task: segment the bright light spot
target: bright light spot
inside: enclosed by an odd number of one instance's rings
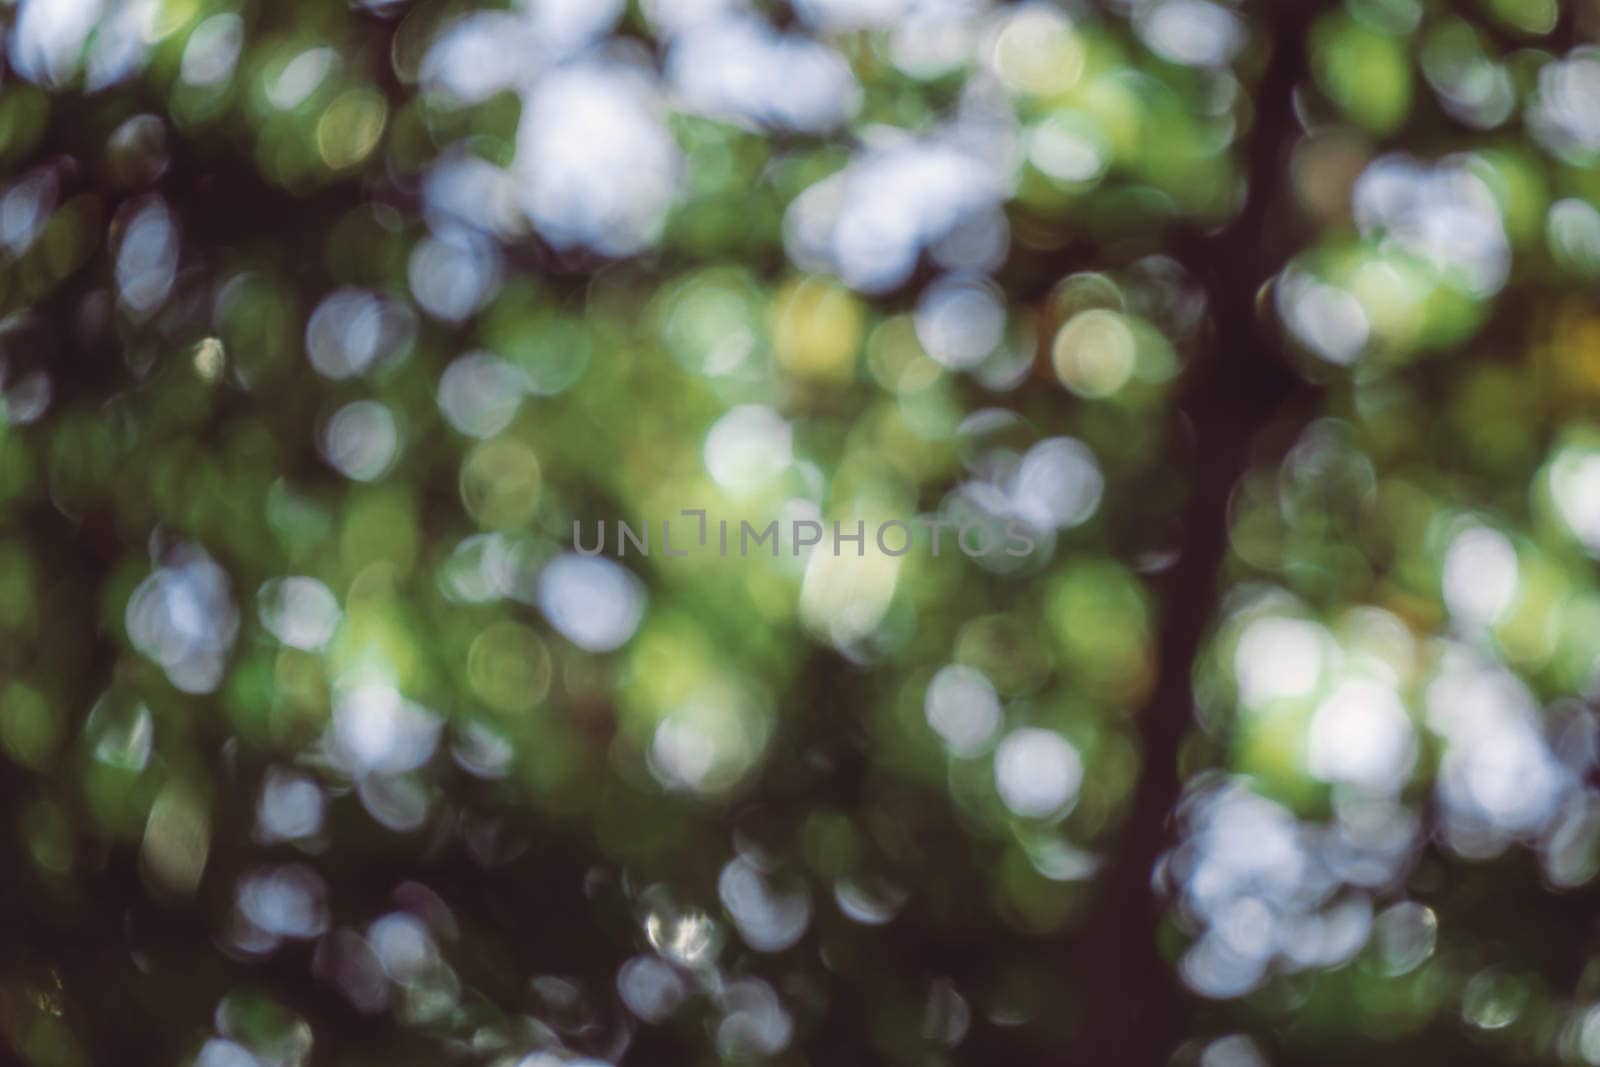
[[[623,1001],[634,1015],[647,1023],[660,1023],[670,1016],[689,994],[686,983],[670,965],[651,955],[641,955],[629,959],[620,969],[617,978],[617,989]]]
[[[1582,47],[1573,50],[1567,59],[1546,63],[1539,71],[1537,96],[1529,110],[1529,123],[1538,137],[1567,162],[1585,165],[1600,151],[1600,48]]]
[[[309,320],[305,338],[308,357],[318,372],[331,379],[340,380],[362,374],[381,360],[397,355],[409,347],[415,328],[415,315],[406,305],[365,290],[346,288],[333,292],[319,304]]]
[[[137,773],[146,768],[153,750],[153,717],[145,704],[112,692],[102,697],[90,712],[85,728],[86,735],[94,740],[93,757],[100,763]]]
[[[1117,312],[1105,309],[1091,309],[1077,314],[1058,332],[1052,347],[1052,362],[1058,378],[1071,390],[1081,396],[1094,398],[1112,395],[1122,388],[1132,376],[1137,356],[1137,342],[1125,319]]]
[[[437,959],[437,950],[426,925],[410,912],[398,911],[383,916],[371,923],[366,932],[366,939],[389,978],[404,986],[414,986],[426,975]]]
[[[653,910],[646,918],[644,925],[647,938],[652,946],[660,953],[681,966],[694,967],[710,961],[720,946],[716,923],[702,912],[690,911],[668,915]]]
[[[1553,809],[1556,766],[1542,740],[1528,726],[1507,724],[1493,736],[1449,752],[1441,770],[1448,792],[1464,794],[1495,822],[1511,830],[1531,830],[1541,825]]]
[[[512,235],[523,231],[522,211],[517,207],[517,184],[510,174],[486,160],[467,154],[451,154],[437,160],[422,179],[422,193],[430,215],[480,230],[486,234]]]
[[[1464,854],[1487,857],[1499,853],[1513,836],[1539,831],[1559,808],[1572,784],[1571,771],[1557,760],[1543,737],[1537,703],[1524,685],[1504,668],[1483,662],[1453,645],[1448,651],[1438,675],[1427,690],[1428,725],[1447,741],[1437,776],[1437,788],[1446,816],[1445,829],[1450,845]]]
[[[45,166],[36,168],[17,180],[0,199],[0,246],[17,257],[29,248],[40,233],[56,205],[59,183],[54,167]]]
[[[271,579],[263,583],[258,592],[259,617],[263,626],[285,645],[308,651],[318,651],[331,639],[341,618],[341,612],[337,599],[327,586],[315,578],[295,576]]]
[[[77,74],[88,37],[102,18],[104,0],[21,0],[10,42],[9,55],[16,72],[32,82],[56,86],[64,85]]]
[[[261,837],[268,842],[301,840],[314,837],[321,832],[324,817],[325,801],[322,791],[312,779],[299,773],[275,767],[266,773],[257,807],[257,826]]]
[[[1430,908],[1412,901],[1406,901],[1394,905],[1380,914],[1374,924],[1375,938],[1386,974],[1398,975],[1410,972],[1427,960],[1434,952],[1438,925],[1436,917]]]
[[[1354,680],[1343,683],[1319,706],[1311,722],[1308,741],[1308,770],[1321,781],[1353,784],[1374,791],[1392,792],[1402,787],[1415,759],[1414,731],[1408,714],[1392,688],[1375,681]]]
[[[219,85],[230,77],[237,62],[243,45],[244,25],[240,17],[230,12],[209,17],[197,27],[190,36],[181,60],[180,73],[183,81],[198,88]]]
[[[852,289],[880,293],[907,281],[924,249],[943,256],[947,239],[959,234],[966,238],[958,244],[980,249],[979,260],[1005,248],[1010,238],[1001,205],[1006,196],[1008,178],[1004,166],[1011,135],[1008,127],[972,118],[970,126],[954,125],[921,140],[887,139],[862,151],[842,173],[831,175],[807,189],[791,202],[785,217],[785,248],[791,260],[802,269],[833,272]],[[967,257],[957,256],[948,265],[984,269],[995,264],[959,262]]]
[[[509,597],[530,605],[537,603],[537,574],[547,555],[545,548],[531,539],[503,533],[488,533],[471,536],[460,542],[440,570],[439,581],[441,587],[451,599],[473,603],[482,603],[503,597]]]
[[[733,860],[724,867],[718,881],[719,896],[745,942],[758,952],[778,952],[791,946],[803,935],[811,916],[810,897],[803,881],[797,878],[778,880],[769,877],[747,860],[741,857]]]
[[[1560,519],[1591,555],[1600,556],[1600,451],[1570,447],[1561,450],[1549,470],[1548,477],[1551,494]]]
[[[1004,307],[994,286],[973,279],[943,278],[928,286],[919,297],[914,316],[916,335],[929,356],[947,368],[961,370],[973,367],[993,352],[1003,339],[1006,319]]]
[[[1429,262],[1442,274],[1478,298],[1492,295],[1502,287],[1510,269],[1510,249],[1501,219],[1499,205],[1488,185],[1473,171],[1470,156],[1451,156],[1431,166],[1401,154],[1389,154],[1372,161],[1358,179],[1352,194],[1354,216],[1364,236],[1384,235]]]
[[[387,121],[388,103],[382,95],[370,89],[353,89],[342,94],[332,101],[319,119],[316,129],[317,145],[324,163],[334,170],[354,166],[367,158],[377,145]]]
[[[948,74],[971,59],[978,41],[982,16],[987,13],[977,4],[951,3],[947,4],[918,4],[896,21],[890,40],[890,55],[895,66],[910,77],[921,80],[932,80]]]
[[[13,426],[24,426],[35,422],[45,414],[51,400],[53,391],[50,377],[44,371],[34,371],[7,385],[0,400],[0,412],[5,422]]]
[[[260,1067],[260,1061],[245,1047],[233,1041],[219,1038],[211,1038],[205,1042],[195,1062],[195,1067]]]
[[[1527,989],[1515,979],[1488,967],[1474,976],[1467,984],[1462,996],[1462,1019],[1480,1029],[1492,1031],[1504,1029],[1516,1021],[1527,1004]]]
[[[924,709],[928,724],[943,740],[952,753],[959,756],[972,756],[982,751],[1001,722],[1001,707],[994,688],[981,672],[967,666],[948,665],[935,674],[926,691]]]
[[[676,147],[658,110],[659,92],[639,72],[623,67],[582,64],[564,68],[541,79],[524,101],[513,168],[523,209],[549,242],[560,249],[584,244],[608,255],[622,256],[639,250],[656,238],[675,192],[680,161]]]
[[[1446,552],[1442,575],[1443,598],[1447,607],[1453,615],[1469,625],[1490,626],[1501,620],[1514,604],[1519,582],[1519,570],[1516,550],[1503,534],[1487,527],[1477,526],[1465,529],[1455,536]]]
[[[673,43],[667,57],[667,77],[688,109],[712,116],[750,119],[776,128],[819,132],[833,129],[853,116],[862,95],[847,62],[834,49],[802,35],[775,33],[762,19],[738,15],[714,21],[702,22],[681,34]]]
[[[742,405],[731,409],[714,423],[707,436],[704,448],[704,458],[707,470],[719,486],[733,494],[748,494],[766,487],[787,470],[793,461],[791,426],[772,408],[761,405]]]
[[[644,612],[644,591],[638,580],[623,567],[609,560],[567,553],[559,556],[546,565],[539,575],[537,596],[539,607],[551,625],[571,642],[591,652],[608,652],[625,645],[637,628]]]
[[[1244,1034],[1232,1034],[1217,1039],[1209,1044],[1201,1055],[1199,1067],[1269,1067],[1269,1063],[1254,1041]]]
[[[326,884],[316,872],[304,864],[290,864],[258,870],[241,879],[237,892],[237,906],[241,915],[257,929],[272,936],[305,939],[317,937],[329,928],[329,916]]]
[[[119,217],[128,218],[118,248],[115,273],[122,304],[134,318],[146,318],[167,298],[175,279],[179,256],[178,235],[171,215],[163,201],[154,196],[143,199],[130,213],[119,213]]]
[[[1006,807],[1020,817],[1041,818],[1054,815],[1075,801],[1084,774],[1080,754],[1068,741],[1052,730],[1026,726],[1012,732],[998,746],[995,756],[995,774],[997,789]]]
[[[900,557],[890,556],[878,549],[872,531],[875,525],[868,520],[864,552],[860,556],[846,549],[835,555],[831,547],[831,529],[825,534],[822,545],[812,550],[806,562],[799,603],[801,616],[810,628],[826,636],[836,647],[846,648],[866,638],[879,626],[892,601],[900,570]],[[848,532],[853,526],[853,522],[841,522],[841,530]]]
[[[139,584],[129,599],[124,618],[131,641],[139,651],[162,666],[173,685],[186,693],[210,693],[220,683],[239,623],[231,597],[226,573],[199,548],[184,548],[175,553],[173,562],[161,567]]]
[[[1547,217],[1547,240],[1557,259],[1570,269],[1588,277],[1600,274],[1600,211],[1587,202],[1576,198],[1566,198],[1552,204]]]
[[[758,346],[756,312],[751,291],[738,276],[718,276],[712,271],[674,289],[660,328],[662,337],[675,358],[694,373],[715,377],[733,373],[745,367]]]
[[[1032,446],[1023,457],[1011,479],[1007,495],[1016,513],[1037,529],[1069,529],[1087,522],[1098,509],[1104,488],[1104,480],[1097,462],[1087,446],[1072,438],[1058,437],[1044,440]]]
[[[1245,43],[1245,31],[1239,17],[1228,9],[1205,0],[1164,0],[1158,3],[1140,8],[1136,24],[1139,34],[1152,51],[1176,63],[1191,66],[1216,67],[1225,66]]]
[[[1586,1063],[1593,1065],[1600,1065],[1600,1005],[1592,1005],[1584,1012],[1579,1033],[1579,1051]]]
[[[414,776],[376,774],[363,777],[356,783],[356,794],[363,807],[377,823],[399,834],[419,829],[426,820],[431,802],[428,789]]]
[[[459,765],[472,774],[481,778],[503,778],[510,772],[512,760],[516,753],[512,743],[499,732],[480,722],[470,722],[460,729],[451,749],[451,755]]]
[[[531,23],[534,37],[542,48],[558,55],[571,53],[609,32],[621,17],[626,7],[626,0],[525,0],[523,6]]]
[[[908,894],[903,890],[889,883],[880,881],[862,882],[849,879],[840,879],[835,883],[834,890],[835,901],[842,913],[852,921],[866,925],[881,925],[892,920],[906,901]]]
[[[458,358],[448,366],[441,377],[437,399],[441,411],[450,425],[460,432],[480,439],[494,436],[510,424],[522,402],[527,379],[519,369],[487,352],[473,352]]]
[[[1574,888],[1589,882],[1600,870],[1600,816],[1600,796],[1592,791],[1587,791],[1566,804],[1547,829],[1541,842],[1540,859],[1545,873],[1552,885],[1562,888]]]
[[[1065,14],[1057,9],[1040,4],[1030,4],[1012,10],[994,41],[990,62],[995,72],[1005,84],[1017,92],[1036,95],[1055,95],[1071,89],[1081,77],[1085,63],[1085,48]]]
[[[1274,953],[1276,925],[1271,907],[1262,911],[1262,902],[1271,902],[1290,914],[1304,909],[1302,886],[1311,867],[1296,821],[1285,809],[1234,782],[1197,788],[1186,800],[1182,813],[1188,830],[1183,846],[1171,860],[1173,876],[1179,880],[1183,911],[1205,931],[1183,956],[1178,969],[1188,985],[1207,997],[1226,998],[1241,995],[1258,986]],[[1257,931],[1241,920],[1252,915],[1264,921]]]
[[[1366,347],[1372,332],[1368,316],[1360,300],[1346,289],[1327,284],[1300,270],[1290,267],[1276,286],[1278,310],[1296,337],[1322,359],[1339,366],[1351,365]]]
[[[716,21],[733,13],[742,6],[742,0],[642,0],[641,9],[651,24],[664,37],[670,37],[679,32],[706,23]]]
[[[1058,113],[1050,116],[1032,129],[1028,146],[1029,160],[1044,174],[1059,181],[1077,183],[1094,181],[1106,171],[1110,161],[1109,148],[1099,130],[1086,118],[1073,113]]]
[[[83,87],[90,92],[98,92],[120,83],[138,73],[146,60],[157,35],[155,23],[162,6],[154,0],[123,0],[102,18],[94,30]]]
[[[1234,655],[1234,669],[1241,701],[1247,707],[1260,708],[1278,699],[1307,696],[1314,690],[1322,674],[1324,655],[1329,639],[1326,630],[1318,624],[1304,620],[1267,615],[1251,621],[1240,636]]]
[[[399,428],[388,408],[376,400],[362,400],[350,403],[339,409],[329,421],[322,436],[323,455],[333,467],[352,480],[366,482],[375,480],[387,472],[398,454],[400,442]]]
[[[214,337],[206,337],[196,344],[193,351],[192,364],[197,376],[203,381],[215,381],[220,375],[226,363],[226,353],[221,341]]]
[[[658,780],[667,788],[709,794],[725,791],[738,783],[763,752],[770,728],[768,713],[758,700],[735,685],[709,684],[698,690],[659,723],[651,739],[649,763]]]
[[[1476,33],[1465,25],[1457,24],[1434,33],[1421,50],[1421,66],[1443,107],[1453,118],[1479,129],[1490,129],[1504,122],[1518,103],[1519,93],[1505,65],[1484,54],[1481,42]],[[1556,6],[1551,2],[1550,11],[1553,19]]]
[[[316,90],[332,70],[339,56],[331,47],[322,46],[308,49],[296,55],[266,87],[265,94],[272,105],[281,110],[290,110],[305,102]]]
[[[747,977],[735,980],[726,987],[721,998],[725,1014],[717,1029],[717,1047],[725,1060],[744,1061],[775,1056],[788,1046],[793,1027],[791,1018],[768,983],[758,978]]]
[[[372,773],[388,775],[403,773],[420,767],[431,758],[438,744],[441,722],[432,712],[404,698],[393,687],[370,683],[336,695],[331,736],[333,753],[337,761],[357,777]]]
[[[541,72],[537,43],[531,37],[527,20],[513,13],[502,11],[480,11],[449,23],[433,42],[423,60],[420,70],[421,81],[431,91],[443,91],[463,105],[476,104],[503,90],[516,87]]]
[[[140,853],[141,871],[147,882],[165,892],[184,895],[192,894],[198,886],[208,857],[211,831],[208,811],[200,798],[177,782],[171,782],[160,791],[150,809]]]
[[[499,255],[492,242],[464,228],[453,227],[442,229],[418,242],[409,261],[408,277],[413,294],[424,309],[435,317],[451,322],[459,322],[480,308],[499,284],[501,271]]]

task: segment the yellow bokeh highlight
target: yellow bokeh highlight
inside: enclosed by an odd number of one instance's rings
[[[319,119],[317,127],[317,146],[324,163],[332,169],[342,169],[360,164],[375,149],[382,135],[387,119],[387,104],[383,96],[369,89],[358,89],[346,92],[332,101]]]
[[[774,302],[773,340],[777,362],[787,373],[818,384],[843,385],[852,380],[864,330],[864,313],[857,298],[836,281],[814,276],[792,282],[780,291]]]

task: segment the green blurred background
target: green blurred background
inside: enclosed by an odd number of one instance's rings
[[[1590,0],[1092,0],[1014,5],[961,0],[4,0],[0,117],[0,1060],[54,1065],[665,1064],[1600,1064],[1600,575],[1600,6]],[[931,521],[1032,534],[1028,553],[833,551],[575,553],[574,527],[695,528],[685,507],[737,525]]]

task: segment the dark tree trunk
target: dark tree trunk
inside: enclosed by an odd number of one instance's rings
[[[1310,389],[1285,361],[1271,316],[1264,313],[1259,297],[1288,254],[1292,209],[1288,179],[1289,153],[1301,131],[1294,109],[1294,90],[1306,74],[1306,31],[1313,5],[1286,2],[1277,6],[1266,66],[1250,92],[1257,111],[1248,143],[1246,201],[1236,218],[1214,234],[1178,234],[1171,248],[1206,290],[1213,331],[1207,353],[1186,370],[1169,437],[1193,455],[1188,499],[1183,511],[1179,558],[1159,579],[1159,672],[1155,687],[1138,720],[1143,763],[1129,813],[1077,957],[1086,1004],[1084,1035],[1068,1062],[1162,1064],[1189,1032],[1191,1006],[1172,961],[1162,952],[1160,933],[1164,903],[1151,881],[1153,868],[1170,841],[1170,819],[1181,793],[1178,758],[1181,739],[1192,724],[1192,673],[1201,641],[1211,621],[1227,546],[1227,503],[1264,431]]]

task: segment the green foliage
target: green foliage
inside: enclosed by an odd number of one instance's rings
[[[0,812],[0,1044],[24,1064],[491,1063],[1073,1063],[1600,1062],[1600,997],[1588,931],[1600,856],[1594,701],[1600,662],[1600,313],[1600,63],[1592,9],[1547,0],[1462,2],[759,5],[735,15],[692,4],[17,0],[0,11]]]

